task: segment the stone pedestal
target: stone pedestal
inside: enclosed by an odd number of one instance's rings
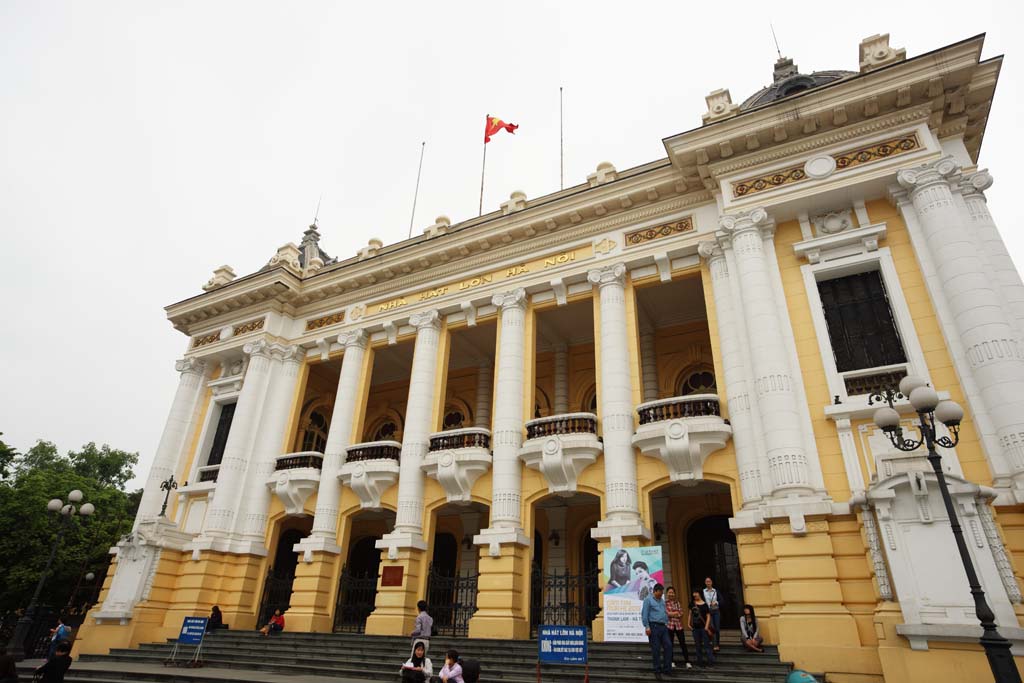
[[[499,546],[498,555],[490,554],[486,548],[482,548],[479,564],[480,573],[476,612],[469,622],[469,638],[528,639],[530,630],[528,605],[529,599],[529,581],[523,578],[529,576],[529,548],[519,544],[506,544]]]
[[[367,620],[365,632],[368,635],[403,635],[412,631],[417,613],[416,603],[423,598],[421,591],[426,565],[425,552],[417,548],[406,546],[391,551],[389,554],[382,554],[375,609]],[[401,584],[393,586],[385,585],[387,570],[400,568],[402,573]]]

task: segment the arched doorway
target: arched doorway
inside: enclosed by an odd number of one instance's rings
[[[261,625],[267,623],[275,610],[281,609],[282,614],[289,608],[298,557],[293,546],[309,535],[312,524],[312,517],[287,519],[283,524],[278,536],[277,545],[264,585],[257,623]]]
[[[435,535],[434,546],[428,579],[426,602],[431,608],[436,634],[449,634],[453,629],[454,614],[451,607],[456,601],[456,578],[458,574],[457,562],[459,549],[455,536],[449,533],[439,533]]]
[[[686,545],[689,577],[694,588],[703,586],[706,577],[712,577],[715,586],[722,596],[721,607],[721,621],[723,629],[736,627],[743,604],[743,588],[736,539],[728,524],[728,515],[713,515],[696,520],[686,532]]]
[[[375,544],[394,526],[395,512],[388,510],[362,510],[352,517],[345,535],[349,538],[347,552],[339,579],[334,615],[333,631],[360,633],[364,632],[367,619],[374,610],[378,586],[378,578],[382,551]]]

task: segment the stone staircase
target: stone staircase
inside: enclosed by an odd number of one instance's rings
[[[70,683],[123,683],[127,680],[166,683],[207,683],[225,680],[253,683],[315,681],[398,681],[398,670],[409,654],[409,638],[348,634],[284,633],[267,639],[254,632],[220,631],[206,638],[203,649],[204,668],[194,669],[161,666],[173,650],[173,642],[144,644],[138,649],[114,649],[107,655],[82,655],[64,679]],[[454,646],[463,656],[478,659],[482,665],[482,680],[510,683],[536,683],[537,641],[505,641],[436,637],[431,640],[430,655],[437,673],[443,663],[443,651]],[[780,661],[776,647],[768,647],[764,654],[743,652],[736,632],[723,632],[721,651],[713,668],[685,670],[679,661],[674,680],[692,680],[713,683],[783,683],[792,666]],[[650,649],[644,644],[589,643],[590,681],[597,683],[646,683],[652,680]],[[542,680],[552,683],[578,683],[584,680],[584,667],[543,665]],[[689,643],[693,662],[693,644]]]

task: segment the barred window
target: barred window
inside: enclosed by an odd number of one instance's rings
[[[317,411],[313,411],[310,415],[309,420],[303,435],[302,451],[313,451],[323,453],[325,450],[328,432],[328,422],[326,417],[321,413]]]
[[[223,457],[226,444],[235,412],[236,404],[230,403],[222,406],[209,456],[207,460],[207,466],[211,466],[220,465]]]
[[[837,369],[841,372],[893,365],[906,362],[906,355],[893,316],[889,300],[879,271],[862,273],[818,282],[818,288]]]

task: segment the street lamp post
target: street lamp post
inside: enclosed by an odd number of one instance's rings
[[[178,484],[174,477],[173,472],[168,479],[161,482],[160,489],[166,491],[164,500],[158,517],[165,517],[166,510],[168,505],[169,496],[172,490],[176,490],[178,488]]]
[[[47,510],[52,513],[59,513],[62,517],[57,534],[53,542],[48,560],[38,582],[30,602],[24,614],[17,623],[12,639],[14,646],[13,655],[18,661],[31,654],[28,650],[31,645],[27,642],[32,631],[35,620],[38,600],[54,560],[61,541],[72,520],[75,516],[88,517],[95,513],[95,506],[91,503],[82,503],[83,493],[77,489],[68,493],[68,504],[58,498],[50,500],[47,505]]]
[[[975,612],[983,630],[980,642],[984,650],[996,683],[1022,683],[1011,652],[1011,643],[999,634],[995,621],[995,616],[986,599],[969,553],[941,465],[941,457],[934,447],[954,448],[959,440],[959,427],[965,412],[958,404],[950,400],[940,401],[937,392],[920,378],[907,376],[899,383],[899,391],[888,389],[869,398],[869,405],[875,401],[885,401],[889,406],[880,408],[874,414],[874,422],[888,437],[895,448],[907,452],[914,451],[923,445],[927,450],[927,458],[933,468],[975,604]],[[905,438],[900,423],[900,416],[894,407],[894,399],[907,397],[918,416],[919,439]],[[944,424],[953,436],[937,436],[937,422]]]

